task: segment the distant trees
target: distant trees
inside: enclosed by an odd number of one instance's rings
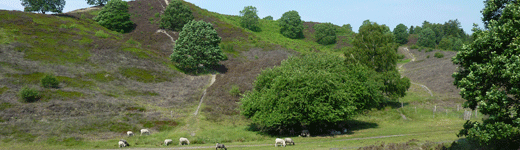
[[[429,28],[427,28],[420,31],[418,39],[417,44],[420,46],[434,48],[435,48],[436,43],[435,41],[436,37],[434,31]]]
[[[314,25],[316,42],[323,45],[333,44],[336,43],[336,27],[331,23],[320,23],[322,24],[318,24]]]
[[[452,76],[455,78],[454,85],[461,89],[460,94],[466,101],[463,105],[465,108],[478,109],[480,113],[489,117],[481,121],[468,121],[463,125],[463,129],[458,134],[459,137],[465,136],[466,138],[479,144],[484,149],[518,149],[520,138],[520,105],[519,101],[520,95],[520,83],[519,76],[520,52],[518,36],[520,33],[520,1],[516,1],[506,5],[500,11],[499,17],[493,16],[488,16],[488,9],[494,10],[496,6],[487,4],[483,12],[485,23],[487,20],[487,30],[480,29],[476,27],[473,28],[473,41],[462,48],[452,60],[454,64],[458,65],[458,69]],[[489,3],[499,1],[485,1]]]
[[[279,20],[279,24],[281,28],[280,31],[280,33],[286,37],[293,39],[304,38],[303,31],[303,24],[301,20],[300,16],[297,11],[292,10],[292,11],[285,12]]]
[[[87,4],[92,5],[100,6],[104,6],[109,0],[87,0]]]
[[[176,63],[179,68],[189,71],[196,70],[201,64],[205,67],[213,66],[217,65],[219,61],[226,60],[227,58],[225,54],[222,51],[219,46],[221,39],[218,35],[212,24],[201,21],[194,21],[194,20],[187,23],[179,34],[179,39],[177,40],[173,50],[173,52],[170,56],[170,60]]]
[[[345,29],[347,29],[345,30],[349,33],[353,32],[352,27],[350,24],[346,24],[341,27]]]
[[[62,13],[64,7],[66,2],[64,1],[66,0],[21,0],[22,2],[22,6],[24,6],[24,11],[29,12],[40,12],[43,14],[45,14],[45,12],[49,12]]]
[[[356,64],[344,64],[344,58],[330,54],[320,53],[312,53],[299,57],[291,57],[287,60],[282,62],[280,66],[262,71],[253,84],[253,90],[245,94],[241,101],[241,114],[249,118],[263,131],[274,133],[280,133],[291,129],[298,130],[305,126],[313,132],[319,132],[319,129],[329,127],[351,118],[358,113],[378,106],[383,98],[381,91],[382,83],[376,81],[374,76],[376,75],[373,70],[362,65]]]
[[[102,26],[110,30],[119,32],[124,33],[129,32],[134,29],[134,24],[130,19],[130,15],[128,12],[128,6],[127,2],[120,0],[110,0],[105,7],[103,7],[99,13],[94,19],[96,21]]]
[[[161,15],[160,23],[159,27],[163,29],[167,29],[175,31],[180,31],[186,23],[194,19],[192,12],[188,7],[178,0],[172,0],[167,7],[164,12],[162,16]]]
[[[414,26],[412,26],[414,25],[410,26],[409,30],[409,34],[414,34]]]
[[[258,11],[257,11],[256,7],[251,6],[247,6],[241,11],[240,12],[240,22],[241,26],[252,31],[258,32],[259,30],[260,32],[259,19],[259,18],[257,14]]]
[[[273,17],[269,15],[269,16],[264,17],[263,19],[266,20],[273,20]]]
[[[400,44],[406,44],[408,41],[408,37],[409,35],[407,29],[408,31],[407,26],[403,25],[405,24],[402,24],[402,23],[398,25],[394,28],[393,33],[395,37],[396,42]]]

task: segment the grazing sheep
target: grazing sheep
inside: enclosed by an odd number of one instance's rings
[[[133,136],[135,134],[131,131],[127,131],[127,135],[129,136]]]
[[[310,135],[310,134],[309,130],[302,130],[302,132],[299,136],[305,137],[309,137]]]
[[[224,144],[222,144],[216,143],[216,150],[218,149],[218,148],[227,150],[227,149]]]
[[[189,141],[187,138],[181,137],[179,140],[179,145],[184,145],[186,143],[188,146],[190,142]]]
[[[148,129],[142,129],[140,130],[141,134],[142,137],[143,133],[146,134],[148,134],[149,136],[150,133]]]
[[[171,139],[165,139],[164,144],[164,145],[169,146],[167,145],[172,144],[173,140]]]
[[[278,144],[280,144],[285,147],[286,147],[286,145],[285,140],[278,138],[276,138],[275,142],[275,146],[276,148]]]
[[[131,145],[126,141],[127,140],[122,139],[118,142],[119,144],[120,149],[122,147],[126,147]]]
[[[332,130],[330,134],[333,136],[338,135],[342,134],[341,133],[340,131]]]
[[[295,145],[294,141],[290,138],[286,138],[284,139],[286,144],[289,143],[293,143],[291,144]]]
[[[348,131],[345,127],[343,130],[343,133],[347,133]]]

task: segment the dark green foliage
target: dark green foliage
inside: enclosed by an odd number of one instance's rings
[[[228,59],[222,51],[219,46],[221,39],[218,35],[212,24],[201,21],[190,21],[184,26],[182,30],[179,34],[179,39],[177,40],[173,50],[173,52],[170,56],[170,60],[176,63],[177,66],[183,69],[188,70],[192,70],[196,69],[201,65],[205,66],[205,67],[217,65],[220,61]]]
[[[477,109],[481,113],[490,117],[482,121],[467,121],[457,136],[463,136],[482,145],[498,149],[515,149],[519,148],[520,132],[520,104],[518,100],[520,96],[520,82],[519,78],[520,70],[520,50],[518,36],[520,33],[520,2],[517,1],[506,6],[501,12],[500,17],[489,21],[487,26],[488,30],[483,30],[475,27],[472,34],[474,41],[462,48],[453,59],[454,64],[458,65],[459,70],[452,75],[455,78],[454,85],[461,89],[460,94],[466,101],[463,106],[466,108]]]
[[[295,39],[304,38],[303,31],[303,24],[301,20],[300,16],[297,11],[292,10],[292,11],[285,12],[279,20],[279,24],[281,28],[280,31],[280,33],[286,37],[293,39]]]
[[[87,4],[92,5],[100,6],[104,6],[109,0],[87,0]]]
[[[418,49],[420,48],[416,45],[412,45],[411,47],[410,45],[410,49]]]
[[[128,12],[128,6],[127,2],[120,0],[110,0],[107,4],[107,5],[103,7],[99,13],[94,19],[96,21],[101,25],[110,30],[119,32],[124,33],[130,32],[134,28],[134,24],[130,19],[130,15]]]
[[[65,0],[21,0],[22,2],[22,6],[24,6],[24,11],[29,12],[40,12],[44,14],[46,13],[44,12],[49,12],[62,13],[62,11],[65,5]]]
[[[450,38],[445,37],[439,42],[438,47],[439,48],[445,50],[451,50],[453,47],[452,39]]]
[[[51,75],[45,75],[40,81],[42,87],[47,88],[58,88],[59,86],[59,82],[57,78],[55,76]]]
[[[424,47],[428,47],[432,48],[435,47],[436,44],[435,39],[435,33],[429,28],[427,28],[420,31],[419,36],[417,43],[420,46]]]
[[[322,23],[320,24],[316,24],[315,27],[314,25],[316,42],[323,45],[335,44],[336,42],[336,27],[331,23]]]
[[[18,94],[22,102],[26,102],[31,103],[29,102],[34,102],[40,99],[41,97],[39,93],[36,89],[25,86],[20,90]]]
[[[445,57],[444,56],[442,53],[438,52],[437,51],[434,55],[434,57],[439,58]]]
[[[257,32],[260,31],[259,22],[259,18],[257,14],[258,11],[257,11],[256,7],[251,6],[247,6],[241,11],[240,12],[240,25],[244,28]]]
[[[463,43],[461,39],[455,39],[452,46],[452,50],[459,51],[462,49],[463,45]]]
[[[415,34],[414,30],[414,26],[410,26],[409,30],[409,34]]]
[[[182,30],[183,26],[190,21],[194,19],[192,12],[188,7],[178,0],[174,0],[170,2],[170,3],[167,7],[162,16],[161,15],[160,25],[159,27],[163,29],[167,29],[175,31],[179,31]]]
[[[341,27],[344,28],[348,31],[347,32],[351,33],[349,32],[353,32],[352,27],[350,24],[346,24]]]
[[[407,30],[408,30],[406,26],[404,24],[400,24],[398,25],[394,28],[393,33],[395,37],[395,41],[400,44],[406,44],[408,41],[408,37],[409,35]]]
[[[264,17],[263,19],[266,20],[273,20],[273,17],[269,15],[269,16]]]
[[[357,113],[378,106],[383,97],[381,92],[382,84],[375,81],[373,75],[375,75],[374,71],[361,65],[353,64],[344,65],[344,59],[334,55],[318,53],[311,53],[301,57],[292,57],[282,63],[281,66],[265,70],[257,77],[252,91],[246,93],[241,100],[241,113],[252,120],[254,124],[258,125],[265,131],[281,131],[288,128],[305,126],[310,127],[322,127],[328,124],[334,124],[349,119]]]
[[[481,12],[483,16],[482,18],[481,18],[484,23],[486,28],[488,28],[488,26],[491,20],[499,20],[500,16],[501,18],[502,11],[506,6],[508,4],[514,3],[518,1],[516,0],[485,0],[484,3],[485,7]]]

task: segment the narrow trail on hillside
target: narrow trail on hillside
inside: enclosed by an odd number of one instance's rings
[[[175,41],[173,37],[168,34],[165,30],[160,29],[155,32],[157,33],[163,33],[167,35],[171,40],[174,45],[175,43]]]
[[[422,87],[429,93],[432,98],[433,96],[433,95],[431,91],[427,86],[417,83],[411,82],[411,84],[417,85]],[[404,49],[407,55],[410,55],[408,56],[412,57],[410,62],[414,62],[416,60],[414,55],[411,53],[407,47],[404,48]],[[403,64],[398,67],[399,69],[400,72],[401,70],[401,68],[406,64],[408,64],[406,63],[404,64]]]
[[[204,98],[206,94],[207,88],[209,88],[216,80],[216,75],[214,74],[212,75],[211,76],[211,80],[209,85],[204,91],[202,96],[201,96],[199,104],[196,111],[195,111],[194,115],[197,116],[199,110]]]

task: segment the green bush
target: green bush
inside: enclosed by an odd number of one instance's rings
[[[430,58],[430,54],[429,56],[428,54],[426,58]]]
[[[47,88],[58,88],[59,86],[59,82],[57,78],[55,76],[51,75],[45,75],[40,81],[42,87]]]
[[[324,23],[320,24],[314,25],[316,42],[323,45],[335,44],[336,42],[336,27],[331,23]]]
[[[102,30],[98,30],[95,34],[96,37],[106,38],[110,37],[110,35],[106,33]]]
[[[128,6],[127,2],[120,0],[112,0],[108,1],[107,5],[103,7],[99,13],[94,19],[97,22],[102,26],[110,30],[119,32],[124,33],[130,32],[134,28],[134,24],[130,19],[130,15],[128,12]]]
[[[397,57],[397,59],[404,59],[405,57],[405,55],[403,54],[399,54]]]
[[[160,25],[159,27],[163,29],[167,29],[175,31],[179,31],[182,30],[183,26],[190,21],[194,19],[192,12],[188,7],[178,0],[173,0],[169,4],[161,17],[160,21]]]
[[[437,51],[434,55],[434,57],[439,58],[445,57],[444,56],[442,53],[438,52]]]
[[[257,11],[256,7],[251,6],[247,6],[241,11],[240,12],[240,23],[242,27],[256,32],[260,31],[259,22],[259,18],[257,14],[258,11]]]
[[[299,15],[297,11],[292,10],[292,11],[285,12],[279,20],[278,19],[279,23],[280,27],[281,27],[280,32],[283,36],[293,39],[295,39],[304,38],[303,31],[303,26],[300,15]]]
[[[229,94],[236,97],[237,96],[239,96],[240,92],[239,87],[237,85],[233,85],[231,88],[231,91],[230,89]]]
[[[430,52],[434,50],[433,48],[427,48],[425,52]]]
[[[39,93],[36,89],[30,88],[26,86],[20,90],[18,94],[22,101],[23,102],[34,102],[40,99],[41,97]]]
[[[415,45],[410,46],[410,49],[419,49],[419,47],[418,46],[414,44]]]

